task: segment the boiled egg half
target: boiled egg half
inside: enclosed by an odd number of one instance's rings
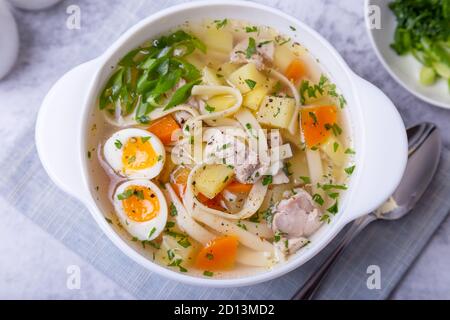
[[[152,240],[159,236],[164,229],[167,221],[167,213],[168,215],[167,203],[161,190],[153,183],[147,180],[132,180],[123,183],[118,187],[115,193],[113,202],[116,213],[122,225],[132,236],[141,241],[148,240]]]
[[[137,179],[142,178],[147,179],[151,179],[157,176],[163,168],[165,160],[165,150],[163,144],[157,136],[145,130],[133,128],[121,130],[113,134],[106,142],[103,149],[105,158],[108,163],[118,174],[131,179]]]

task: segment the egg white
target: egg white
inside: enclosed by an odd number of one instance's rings
[[[103,149],[104,156],[107,162],[112,168],[116,172],[120,175],[132,179],[138,179],[142,178],[147,179],[151,179],[157,176],[162,170],[164,165],[166,152],[165,151],[164,146],[157,136],[143,129],[131,128],[127,128],[119,131],[113,134],[106,142]],[[123,149],[127,141],[132,137],[141,138],[151,137],[148,141],[152,146],[156,153],[161,158],[152,167],[139,170],[124,169],[122,161]],[[123,146],[117,147],[118,141]]]
[[[119,185],[114,194],[113,204],[117,215],[123,227],[133,236],[141,241],[148,240],[152,240],[158,237],[164,229],[166,225],[168,213],[168,209],[166,200],[161,190],[152,182],[145,180],[130,180]],[[158,198],[160,209],[156,217],[148,221],[142,222],[137,222],[130,219],[124,210],[122,200],[118,200],[118,195],[123,193],[129,186],[143,186],[151,189]],[[151,231],[155,228],[154,232]]]

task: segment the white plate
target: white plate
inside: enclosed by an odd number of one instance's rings
[[[380,61],[394,79],[412,94],[429,103],[440,107],[450,109],[450,93],[446,79],[440,79],[435,85],[429,86],[424,86],[419,83],[419,76],[421,65],[412,55],[402,56],[398,55],[389,47],[394,38],[394,34],[397,24],[395,16],[387,5],[393,0],[365,0],[365,13],[366,24],[371,42]],[[368,10],[370,5],[377,5],[380,9],[381,25],[381,29],[370,28]]]

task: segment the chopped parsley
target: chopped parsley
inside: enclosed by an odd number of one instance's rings
[[[216,23],[216,28],[219,29],[220,29],[227,25],[228,21],[227,19],[222,19],[224,20],[214,20],[215,25]]]
[[[188,238],[186,238],[188,237],[184,238],[178,241],[177,243],[184,248],[187,248],[191,246],[191,244]]]
[[[357,167],[355,165],[348,167],[343,170],[349,175],[350,175],[355,171],[353,170]]]
[[[248,59],[252,57],[257,51],[256,46],[256,42],[254,38],[250,37],[249,40],[248,46],[246,50],[246,58]]]
[[[251,26],[247,26],[246,25],[245,30],[247,33],[257,32],[258,30],[259,29],[255,26],[253,26],[249,27]]]
[[[324,204],[324,200],[320,194],[314,194],[313,197],[312,197],[315,202],[321,206]]]
[[[122,193],[117,195],[118,200],[124,200],[129,198],[133,195],[134,191],[131,189],[127,189],[129,190],[126,190]]]
[[[142,143],[146,143],[151,137],[152,136],[148,136],[146,137],[141,137],[141,139]]]
[[[302,176],[298,177],[303,181],[304,184],[310,184],[311,182],[311,181],[310,177],[306,176]]]
[[[262,184],[265,186],[272,184],[273,180],[273,177],[271,175],[267,175],[263,177],[263,178]]]
[[[180,272],[187,272],[188,270],[182,266],[181,267],[181,263],[184,261],[181,259],[177,259],[175,260],[167,266],[174,267],[178,267]]]
[[[247,230],[247,228],[245,224],[243,224],[240,220],[237,222],[237,226],[243,229],[243,230]]]
[[[250,89],[254,89],[257,83],[256,81],[250,79],[246,79],[245,82],[247,84]]]
[[[335,142],[334,141],[333,148],[334,152],[338,152],[337,151],[339,147],[339,143]]]
[[[208,260],[213,260],[214,259],[214,255],[212,253],[208,253],[207,252],[206,257]]]
[[[170,216],[174,217],[178,215],[177,209],[176,208],[174,204],[175,203],[171,203],[169,207],[169,212]]]
[[[308,114],[313,120],[313,125],[317,125],[318,121],[316,114],[313,112],[308,112]]]
[[[342,134],[342,130],[337,123],[333,123],[335,124],[325,124],[325,129],[329,131],[331,129],[334,135],[334,136],[338,136]]]
[[[114,144],[117,149],[121,149],[123,145],[121,141],[119,140],[115,140]]]
[[[152,236],[156,231],[156,227],[153,227],[149,233],[148,238],[151,238]]]
[[[214,274],[214,273],[210,271],[206,271],[206,269],[203,273],[204,276],[212,277]]]
[[[334,205],[327,209],[328,212],[334,215],[338,212],[338,202],[336,199],[336,203],[335,201]]]
[[[215,107],[213,107],[208,104],[206,104],[205,110],[209,112],[210,113],[214,112],[215,111]]]
[[[354,149],[348,148],[345,150],[345,154],[349,154],[353,155],[357,153],[353,150]]]

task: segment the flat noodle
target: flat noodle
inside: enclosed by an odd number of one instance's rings
[[[208,231],[195,221],[188,213],[186,209],[177,196],[170,184],[166,184],[166,194],[177,210],[177,214],[176,219],[178,226],[192,238],[205,246],[215,239],[216,235]],[[250,250],[244,247],[240,246],[237,252],[236,261],[241,264],[249,266],[260,267],[270,267],[274,262],[273,253],[266,251],[256,251]],[[267,236],[267,226],[260,225],[262,226],[258,231],[263,237],[263,234]],[[249,228],[252,228],[249,222],[245,221],[241,221]],[[253,227],[255,230],[259,228]]]
[[[213,229],[224,235],[233,235],[238,237],[240,243],[249,248],[258,251],[268,252],[273,253],[275,250],[273,245],[269,242],[254,234],[250,232],[245,230],[237,225],[236,222],[231,221],[204,211],[205,210],[195,210],[193,213],[193,218],[198,221],[203,223]]]
[[[274,259],[274,254],[270,252],[260,251],[256,251],[250,250],[245,247],[240,246],[237,252],[236,261],[240,263],[248,266],[259,267],[271,267],[275,262],[276,264],[276,259]]]
[[[192,88],[191,94],[199,96],[205,96],[209,97],[217,95],[226,95],[224,94],[232,95],[236,100],[235,104],[228,109],[216,112],[206,113],[195,117],[187,121],[192,124],[197,121],[218,120],[232,115],[238,111],[242,104],[243,99],[241,94],[239,90],[226,86],[199,85],[197,85]],[[212,123],[213,126],[218,125],[229,125],[234,123],[227,121],[221,120],[221,123],[215,122]]]
[[[211,241],[216,237],[215,235],[204,228],[199,224],[189,215],[184,206],[181,202],[173,189],[169,183],[165,185],[167,192],[168,196],[171,201],[177,210],[177,214],[176,219],[178,226],[192,238],[204,245],[208,244]]]
[[[254,184],[243,206],[242,210],[235,214],[226,213],[219,210],[212,209],[206,206],[199,201],[196,196],[193,189],[193,183],[195,179],[197,171],[208,164],[198,164],[191,171],[188,178],[186,188],[184,199],[184,202],[187,207],[192,210],[192,215],[198,211],[206,212],[206,213],[232,220],[240,220],[249,218],[257,212],[261,206],[268,189],[268,186],[264,186],[260,180]]]
[[[274,69],[271,69],[270,72],[272,74],[279,80],[284,84],[289,87],[291,91],[296,102],[297,107],[295,113],[292,118],[291,122],[289,126],[289,132],[294,135],[297,130],[297,126],[300,122],[300,114],[301,102],[299,94],[292,82],[283,75]],[[323,175],[323,170],[322,163],[319,151],[309,150],[311,149],[306,149],[306,156],[308,167],[309,174],[314,186],[320,181]],[[300,128],[300,136],[302,144],[305,145],[305,141],[303,132]]]

